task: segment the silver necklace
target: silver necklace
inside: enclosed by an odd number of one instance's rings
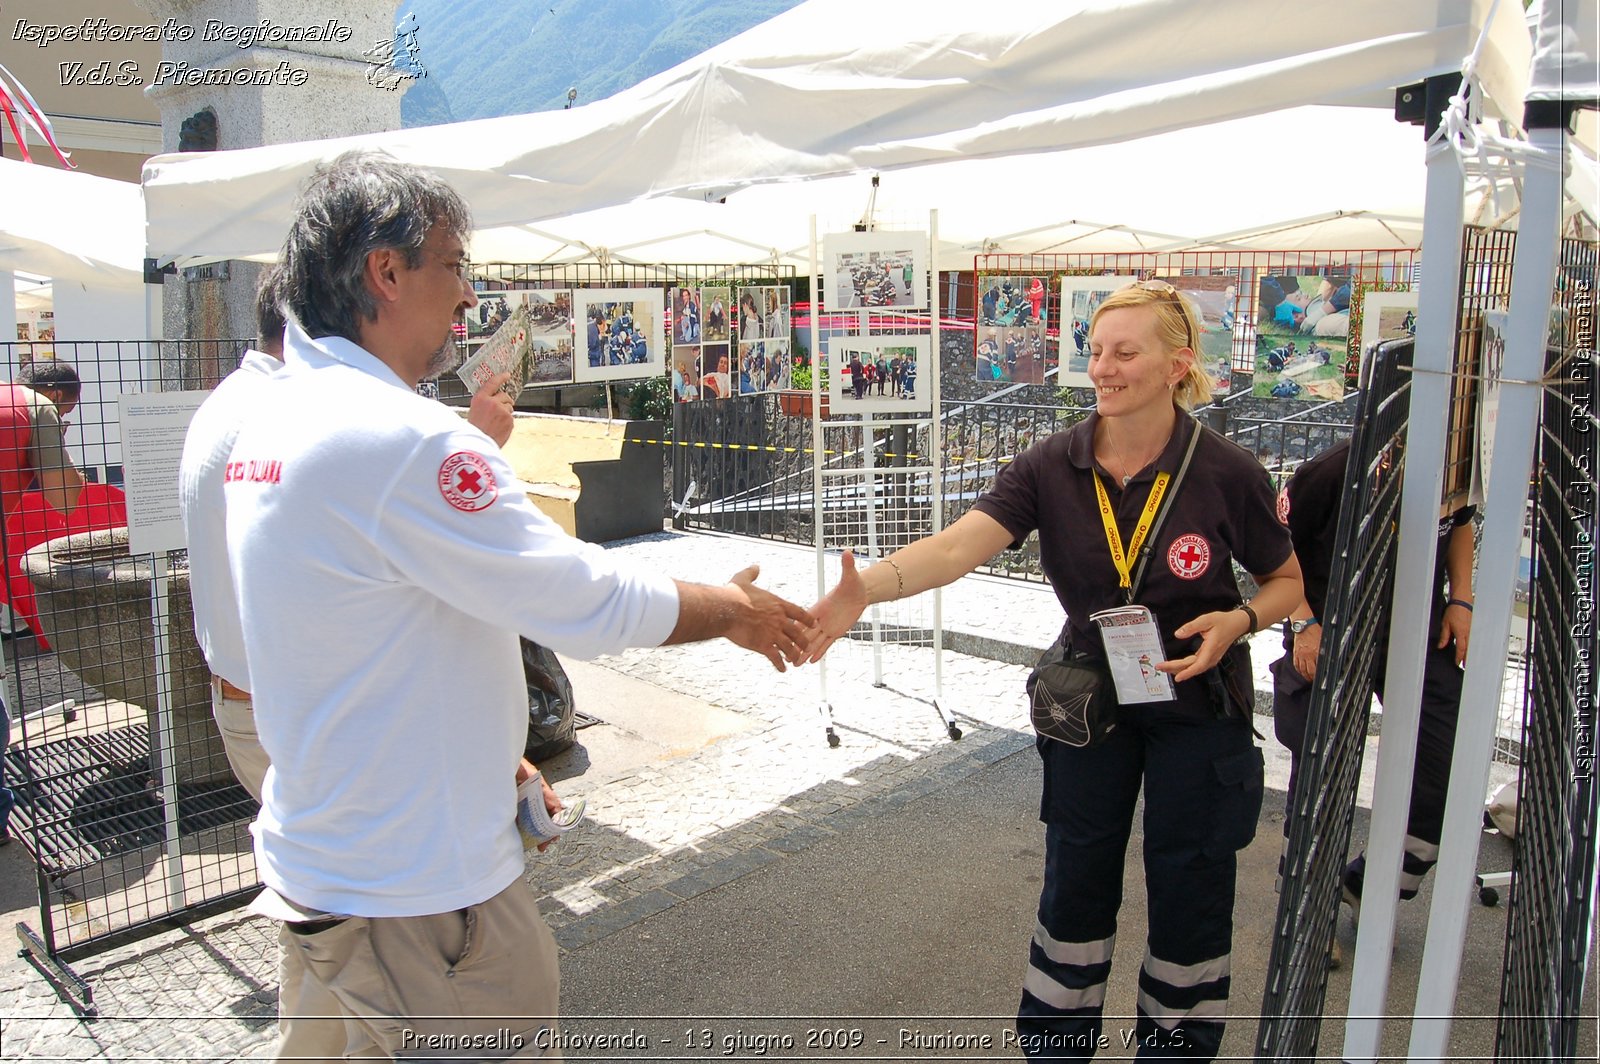
[[[1136,469],[1130,467],[1116,443],[1112,438],[1108,427],[1106,437],[1117,460],[1124,470],[1124,474],[1120,479],[1121,486],[1125,488],[1131,481],[1135,473],[1150,462],[1145,462]],[[1154,453],[1158,456],[1171,439],[1170,431],[1167,438]]]

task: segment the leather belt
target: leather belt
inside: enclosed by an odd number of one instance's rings
[[[211,679],[212,688],[224,699],[247,701],[251,700],[251,693],[234,685],[218,675],[213,675]]]

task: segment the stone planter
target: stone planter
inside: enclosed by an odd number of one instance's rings
[[[157,773],[156,671],[151,610],[151,564],[128,554],[128,530],[124,527],[67,536],[33,548],[23,556],[20,567],[35,589],[40,622],[59,659],[83,680],[107,696],[144,708],[149,718],[152,774]],[[169,642],[172,666],[173,745],[176,776],[182,785],[230,781],[232,777],[211,711],[208,670],[194,633],[187,569],[172,569],[168,576]]]

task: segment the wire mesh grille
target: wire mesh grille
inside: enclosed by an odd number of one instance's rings
[[[1257,1044],[1258,1060],[1309,1060],[1315,1052],[1326,990],[1328,950],[1340,899],[1340,880],[1349,843],[1361,759],[1371,707],[1378,632],[1390,602],[1404,454],[1404,428],[1410,400],[1410,379],[1396,364],[1411,341],[1395,341],[1377,350],[1369,389],[1362,398],[1347,469],[1323,623],[1323,655],[1341,667],[1317,669],[1295,796],[1287,812],[1288,840]]]
[[[1295,792],[1287,813],[1287,847],[1257,1042],[1257,1060],[1297,1060],[1313,1058],[1320,1035],[1329,968],[1328,946],[1338,913],[1372,699],[1374,674],[1392,594],[1410,392],[1411,339],[1386,341],[1372,353],[1367,390],[1361,394],[1346,473],[1323,623],[1323,657],[1340,667],[1317,669]],[[1452,510],[1467,502],[1475,437],[1477,339],[1485,310],[1508,297],[1511,243],[1506,234],[1468,228],[1464,234],[1462,288],[1446,448],[1445,496]]]
[[[1531,641],[1526,681],[1522,773],[1518,809],[1518,832],[1497,1037],[1497,1059],[1575,1060],[1585,1003],[1593,1023],[1593,994],[1583,1001],[1585,963],[1591,939],[1596,871],[1595,699],[1594,668],[1600,656],[1595,620],[1595,547],[1599,526],[1600,417],[1595,403],[1597,245],[1566,240],[1558,267],[1559,328],[1549,361],[1540,430],[1533,525],[1534,567],[1530,596]]]
[[[82,381],[82,393],[63,436],[68,456],[88,481],[70,513],[59,511],[36,485],[6,500],[0,547],[12,633],[6,643],[6,699],[12,725],[4,757],[6,782],[17,794],[11,827],[36,860],[43,942],[54,957],[79,956],[158,928],[199,908],[244,895],[257,884],[248,825],[255,805],[231,775],[211,713],[208,673],[194,637],[184,552],[158,559],[169,569],[166,609],[170,620],[170,746],[164,755],[158,725],[158,670],[152,612],[158,558],[128,554],[118,396],[151,391],[163,380],[168,390],[209,388],[236,365],[245,343],[215,341],[0,344],[0,354],[13,374],[29,363],[53,359],[72,364]],[[31,467],[37,456],[16,456]]]

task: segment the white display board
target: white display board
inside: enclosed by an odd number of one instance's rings
[[[118,401],[118,417],[124,449],[124,485],[126,493],[130,552],[135,555],[185,548],[186,542],[179,509],[177,476],[184,440],[195,411],[211,392],[190,391],[142,394],[122,394]]]

